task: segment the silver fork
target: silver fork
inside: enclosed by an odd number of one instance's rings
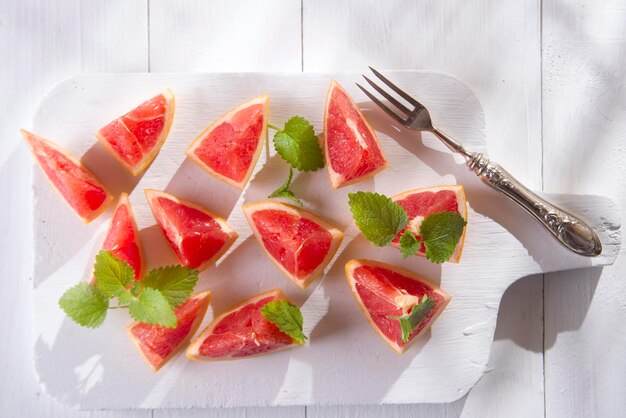
[[[433,125],[429,112],[424,106],[404,91],[399,88],[378,71],[373,68],[369,67],[376,77],[407,102],[410,106],[406,106],[398,100],[391,94],[363,74],[368,84],[398,110],[392,110],[374,95],[358,83],[357,85],[375,104],[396,121],[411,130],[432,132],[436,136],[452,151],[461,154],[464,158],[469,169],[473,172],[485,183],[496,190],[503,193],[518,204],[530,214],[540,223],[560,242],[566,247],[578,254],[586,256],[598,256],[602,251],[602,245],[597,235],[590,226],[578,218],[543,199],[527,188],[496,163],[490,161],[481,153],[472,153],[466,150],[461,144],[444,133]]]

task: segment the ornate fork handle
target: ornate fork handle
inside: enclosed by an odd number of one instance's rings
[[[533,216],[565,246],[579,254],[587,256],[598,256],[602,251],[602,245],[597,235],[588,225],[578,218],[546,201],[527,188],[496,163],[490,161],[480,153],[473,153],[466,156],[467,166],[486,184],[503,193],[517,203]]]

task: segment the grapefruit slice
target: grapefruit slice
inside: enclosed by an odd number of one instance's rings
[[[324,119],[324,149],[330,181],[333,188],[343,187],[363,180],[376,174],[386,168],[388,164],[379,145],[375,134],[356,104],[339,84],[332,80],[327,95]]]
[[[444,211],[458,212],[466,222],[468,217],[467,204],[465,193],[462,185],[447,185],[443,186],[430,187],[410,190],[399,194],[392,197],[392,199],[405,209],[408,215],[409,223],[406,229],[410,229],[419,240],[420,237],[420,227],[421,223],[425,217],[433,213]],[[465,235],[467,228],[466,226],[456,247],[455,251],[448,261],[458,263],[460,259],[464,243]],[[399,239],[404,230],[393,240],[391,245],[399,248]],[[424,256],[426,247],[422,244],[417,254]]]
[[[137,322],[131,324],[126,328],[129,336],[153,371],[156,372],[181,351],[198,329],[205,315],[210,299],[210,291],[205,291],[194,294],[174,311],[177,318],[177,328],[170,328]]]
[[[101,249],[110,251],[115,257],[129,264],[133,269],[135,273],[135,280],[140,280],[144,270],[144,260],[140,237],[127,193],[122,193],[120,197]]]
[[[404,353],[418,337],[427,331],[449,302],[451,297],[435,285],[409,271],[386,264],[370,260],[350,260],[345,267],[346,277],[352,292],[364,315],[377,334],[393,349],[400,354]],[[400,321],[388,316],[403,316],[409,314],[415,305],[420,303],[425,295],[434,301],[434,306],[412,331],[406,342],[403,341]]]
[[[241,189],[245,186],[249,179],[255,166],[267,137],[267,123],[269,107],[269,96],[265,95],[253,98],[232,109],[208,126],[192,143],[185,152],[188,157],[211,175],[231,185]]]
[[[154,159],[168,136],[174,115],[175,105],[174,94],[167,88],[165,91],[145,102],[129,112],[106,125],[97,132],[96,137],[113,157],[134,176],[142,172]]]
[[[271,260],[278,268],[282,272],[303,290],[319,275],[334,256],[343,238],[343,232],[324,221],[311,213],[288,204],[272,201],[263,201],[245,205],[243,209],[246,217],[255,236]]]
[[[43,138],[21,129],[21,135],[26,142],[39,166],[52,186],[70,207],[85,223],[89,223],[105,210],[111,202],[113,198],[94,174],[77,159],[66,150],[55,144]]]
[[[239,235],[227,224],[225,220],[215,215],[204,208],[191,202],[178,198],[172,195],[154,190],[145,190],[145,195],[154,216],[171,248],[182,265],[202,271],[212,265],[227,251]]]
[[[275,300],[287,300],[280,289],[274,289],[244,301],[228,311],[219,316],[191,343],[186,352],[188,358],[195,361],[208,361],[231,360],[255,356],[290,348],[297,343],[288,335],[284,333],[273,323],[265,319],[261,312],[261,308],[266,304]]]

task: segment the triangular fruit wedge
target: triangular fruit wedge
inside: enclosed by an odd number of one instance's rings
[[[186,352],[188,358],[195,361],[208,361],[231,360],[255,356],[290,348],[297,343],[288,335],[284,333],[274,324],[265,319],[261,312],[261,308],[271,301],[278,300],[287,300],[279,288],[256,296],[243,302],[219,316],[191,343]]]
[[[212,265],[227,251],[239,235],[222,219],[201,206],[166,193],[153,190],[145,190],[145,195],[154,216],[171,248],[182,265],[202,271]]]
[[[139,234],[130,202],[126,193],[122,193],[120,197],[101,249],[110,251],[115,257],[129,264],[133,269],[135,273],[135,280],[140,280],[144,270],[144,261],[142,248]]]
[[[111,202],[113,198],[94,174],[76,158],[70,155],[68,151],[51,142],[29,132],[21,130],[22,137],[26,142],[39,166],[52,186],[77,215],[86,223],[90,222],[106,209]]]
[[[165,91],[138,106],[124,115],[112,121],[97,132],[96,137],[112,156],[134,176],[142,172],[149,165],[159,152],[169,133],[174,116],[175,106],[174,94],[168,88]]]
[[[449,302],[451,297],[432,283],[409,271],[386,264],[370,260],[350,260],[345,267],[346,278],[353,294],[367,320],[379,336],[393,349],[400,354],[404,353],[417,338],[427,331]],[[402,317],[410,313],[414,307],[424,300],[425,295],[432,300],[431,308],[417,324],[408,336],[408,340],[404,343],[400,321],[393,317]]]
[[[366,120],[356,104],[347,93],[337,82],[332,80],[327,95],[324,119],[324,150],[331,184],[333,188],[343,187],[363,180],[376,174],[386,168],[388,164],[378,142],[376,135]]]
[[[306,288],[324,269],[335,254],[343,238],[343,232],[324,221],[311,213],[288,204],[274,201],[264,201],[245,205],[243,209],[246,217],[255,236],[273,263],[290,279],[302,289]]]
[[[456,212],[460,214],[466,222],[468,218],[467,203],[463,186],[459,185],[447,185],[410,190],[399,194],[392,197],[392,199],[405,209],[408,215],[409,223],[406,229],[410,229],[419,240],[420,238],[420,226],[425,217],[433,213],[444,211]],[[461,256],[467,227],[466,226],[456,247],[455,251],[448,261],[458,263]],[[393,240],[391,245],[399,248],[399,239],[404,230]],[[425,256],[425,246],[422,244],[417,254]]]
[[[177,328],[168,328],[163,326],[134,322],[127,327],[127,331],[131,339],[138,349],[142,356],[150,366],[154,372],[158,370],[179,353],[194,335],[204,318],[210,299],[210,291],[205,291],[194,294],[174,311],[177,318]]]
[[[267,137],[267,129],[269,106],[269,96],[265,95],[253,98],[239,105],[222,116],[205,129],[192,143],[186,151],[188,157],[211,175],[237,188],[243,188],[248,181],[255,166]]]

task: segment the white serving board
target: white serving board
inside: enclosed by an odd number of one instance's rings
[[[198,289],[212,289],[211,306],[203,324],[244,298],[280,286],[291,300],[303,305],[306,332],[311,342],[305,347],[251,359],[219,363],[194,363],[180,355],[155,375],[148,369],[123,330],[130,321],[126,312],[111,310],[102,328],[95,330],[81,328],[65,317],[56,302],[65,289],[90,277],[93,258],[99,249],[112,210],[84,226],[50,188],[37,167],[33,186],[35,207],[34,358],[37,377],[46,392],[68,405],[85,409],[250,406],[451,402],[463,396],[483,375],[488,360],[501,298],[508,285],[529,274],[612,264],[620,246],[620,224],[616,204],[606,197],[553,195],[549,198],[587,220],[598,230],[605,249],[601,256],[591,259],[575,255],[558,244],[536,222],[508,200],[485,186],[427,132],[421,135],[397,129],[355,86],[359,74],[138,74],[77,76],[58,85],[41,101],[32,130],[65,146],[83,159],[113,192],[129,191],[150,267],[175,262],[149,211],[142,189],[157,188],[200,203],[225,216],[241,236],[222,262],[201,274]],[[291,115],[303,115],[321,132],[326,89],[334,77],[353,95],[376,130],[391,167],[370,180],[336,191],[330,188],[325,170],[295,175],[293,189],[306,201],[306,207],[345,229],[346,239],[324,278],[302,292],[276,270],[251,235],[239,206],[264,198],[285,179],[288,169],[269,147],[257,165],[255,174],[243,194],[211,177],[186,159],[183,150],[207,124],[238,103],[257,94],[271,94],[270,123],[281,126]],[[433,265],[419,256],[404,261],[395,248],[374,248],[358,235],[347,208],[347,192],[370,189],[390,195],[412,188],[458,182],[466,187],[470,210],[465,250],[460,264]],[[350,292],[343,274],[344,263],[351,258],[370,258],[406,267],[440,284],[454,298],[427,335],[402,357],[395,354],[369,328]],[[95,142],[94,132],[106,123],[167,86],[176,95],[176,113],[169,139],[144,176],[133,179]],[[390,72],[389,77],[428,106],[437,125],[473,150],[486,152],[484,133],[485,118],[477,98],[460,81],[439,72]]]

